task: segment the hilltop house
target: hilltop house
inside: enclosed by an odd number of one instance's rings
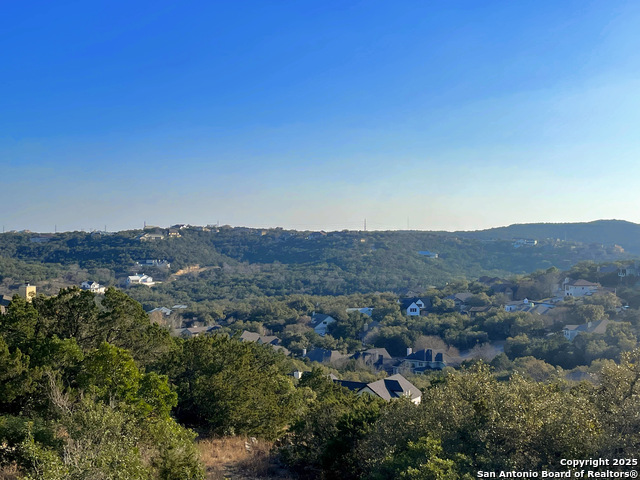
[[[576,297],[589,296],[596,292],[601,286],[597,283],[593,283],[586,280],[580,279],[571,281],[567,278],[563,283],[564,287],[564,295]]]
[[[97,294],[104,294],[107,288],[103,286],[96,282],[86,281],[81,283],[81,289],[83,290],[87,290]]]
[[[147,241],[153,241],[162,240],[166,237],[162,234],[158,233],[144,233],[135,238],[142,242]]]
[[[136,261],[136,266],[143,267],[155,267],[159,268],[170,269],[170,264],[167,260],[151,259],[140,260]]]
[[[145,285],[151,287],[154,283],[153,278],[149,276],[144,274],[140,275],[141,274],[136,274],[128,277],[125,283],[126,287],[130,287],[134,285]]]
[[[419,389],[400,374],[395,374],[384,379],[369,383],[359,382],[355,382],[340,380],[334,380],[334,382],[353,391],[358,395],[367,394],[380,397],[386,401],[391,401],[392,399],[407,398],[416,405],[421,402],[421,392]]]

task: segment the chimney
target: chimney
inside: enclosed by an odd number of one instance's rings
[[[406,356],[410,356],[412,353],[412,349],[413,348],[409,347],[405,350],[407,350]]]
[[[433,358],[432,350],[431,349],[427,349],[425,352],[425,361],[431,362]]]

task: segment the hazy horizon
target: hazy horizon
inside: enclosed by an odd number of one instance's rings
[[[190,224],[183,222],[174,222],[170,224],[148,224],[136,227],[117,229],[108,229],[106,224],[101,228],[82,228],[73,230],[63,230],[56,227],[55,225],[53,230],[35,230],[27,228],[19,230],[15,229],[8,230],[3,226],[2,233],[20,233],[24,231],[39,234],[82,232],[91,232],[104,231],[111,233],[157,228],[162,229],[167,229],[175,225],[188,225],[192,227],[209,226],[240,228],[263,229],[281,229],[289,231],[325,231],[329,232],[346,230],[351,231],[364,231],[364,220],[361,228],[346,228],[322,229],[286,227],[275,225],[270,226],[266,225],[250,225],[210,224]],[[520,225],[545,224],[554,225],[563,224],[585,224],[597,222],[623,222],[637,224],[623,219],[597,219],[584,222],[534,222],[520,223],[505,225],[498,225],[482,229],[460,230],[444,230],[408,228],[387,229],[375,228],[370,228],[368,222],[366,231],[370,232],[389,231],[408,231],[453,233],[458,232],[471,232],[503,228]]]
[[[585,222],[598,218],[624,218],[639,224],[637,174],[640,69],[638,24],[640,4],[628,1],[438,2],[327,1],[317,5],[294,2],[183,2],[161,0],[136,2],[13,2],[0,20],[0,57],[3,74],[0,101],[1,222],[6,230],[60,231],[141,228],[143,224],[212,223],[307,230],[361,229],[366,217],[368,230],[477,230],[519,223]]]

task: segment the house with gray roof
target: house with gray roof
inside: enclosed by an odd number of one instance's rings
[[[338,380],[334,380],[335,382],[359,395],[367,394],[379,397],[386,401],[401,398],[407,398],[417,405],[421,402],[421,391],[404,377],[400,374],[395,374],[384,379],[369,383]]]
[[[408,371],[415,374],[422,374],[426,371],[437,370],[442,370],[446,365],[443,354],[442,352],[435,353],[430,349],[424,349],[414,352],[413,353],[409,347],[406,357],[400,361],[397,365],[393,367],[393,372],[398,373],[401,371]]]
[[[373,348],[352,354],[350,358],[361,361],[367,365],[371,365],[379,369],[381,369],[390,364],[393,360],[391,356],[385,348]]]
[[[594,322],[589,322],[585,324],[579,325],[565,325],[563,329],[563,334],[568,341],[573,341],[577,335],[584,333],[601,334],[605,334],[608,326],[611,321],[606,319],[600,321]]]
[[[306,353],[305,357],[312,361],[323,363],[332,363],[343,360],[347,358],[347,356],[336,350],[329,350],[320,348],[316,348]]]
[[[332,317],[330,315],[314,313],[311,318],[311,324],[317,334],[321,336],[325,336],[327,332],[329,325],[337,321]]]

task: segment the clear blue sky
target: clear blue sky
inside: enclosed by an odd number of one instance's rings
[[[525,222],[583,221],[614,217],[640,223],[640,74],[640,2],[611,0],[461,1],[164,1],[3,1],[0,16],[0,217],[5,229],[57,230],[140,228],[142,224],[207,223],[311,229],[359,228],[366,217],[369,229],[474,229]]]

